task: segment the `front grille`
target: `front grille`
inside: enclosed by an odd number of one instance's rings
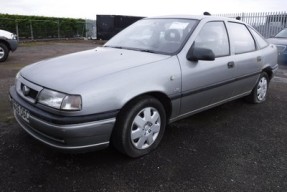
[[[25,86],[22,82],[21,84],[21,90],[24,97],[27,97],[34,100],[35,101],[37,97],[38,93],[39,92],[31,88],[26,85]]]

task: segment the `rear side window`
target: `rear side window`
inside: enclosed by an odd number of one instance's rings
[[[195,47],[206,48],[211,49],[214,53],[216,57],[219,57],[226,56],[230,55],[229,46],[229,41],[226,29],[224,22],[220,21],[215,21],[217,22],[210,22],[205,24],[198,35],[195,41]]]
[[[258,45],[259,48],[261,49],[268,46],[268,44],[265,40],[258,32],[251,28],[249,28]]]
[[[229,30],[231,39],[233,42],[233,43],[235,50],[235,54],[239,54],[248,52],[255,51],[256,49],[255,42],[252,36],[247,28],[244,24],[229,22]]]

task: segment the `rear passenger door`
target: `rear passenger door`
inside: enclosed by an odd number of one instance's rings
[[[234,22],[228,22],[228,30],[231,41],[232,53],[233,54],[232,59],[234,63],[234,90],[233,95],[235,96],[245,94],[252,90],[256,83],[260,73],[262,62],[262,52],[259,50],[257,50],[255,40],[245,24]]]

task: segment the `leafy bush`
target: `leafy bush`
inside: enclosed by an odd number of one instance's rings
[[[80,37],[84,36],[86,32],[85,25],[85,20],[81,19],[65,18],[45,17],[39,16],[30,16],[18,15],[0,14],[0,29],[6,30],[17,34],[17,28],[18,30],[18,35],[20,39],[36,39],[59,38],[67,38]]]

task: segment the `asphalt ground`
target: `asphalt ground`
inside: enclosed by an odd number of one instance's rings
[[[47,58],[72,52],[89,49],[97,46],[94,42],[86,41],[64,42],[34,43],[21,45],[17,51],[11,54],[6,63],[0,63],[0,191],[6,192],[41,191],[139,191],[217,191],[221,192],[228,191],[256,191],[260,192],[271,191],[280,191],[285,192],[287,188],[287,83],[287,67],[282,64],[275,78],[270,85],[268,98],[265,103],[257,105],[249,104],[240,99],[220,106],[174,123],[168,126],[163,139],[157,150],[146,156],[136,159],[131,159],[110,148],[104,150],[82,154],[65,154],[52,149],[35,140],[20,128],[13,118],[7,98],[9,86],[13,84],[15,75],[20,68],[30,63]]]

